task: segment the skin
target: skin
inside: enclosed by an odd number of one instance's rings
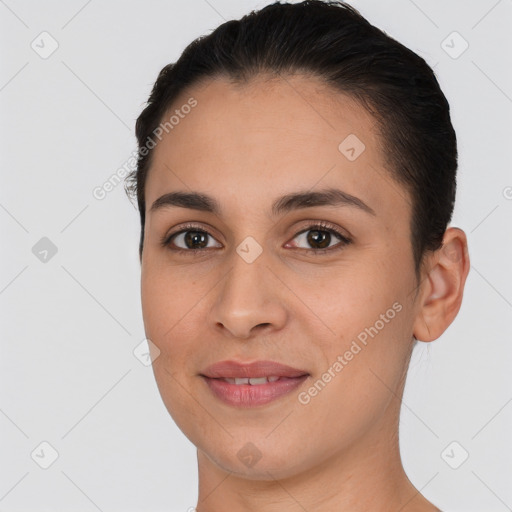
[[[313,77],[296,75],[266,80],[260,77],[246,85],[234,85],[222,77],[190,88],[172,106],[179,109],[192,95],[199,104],[154,148],[153,161],[146,183],[146,218],[141,281],[142,305],[146,336],[153,342],[153,369],[162,399],[175,422],[197,448],[199,479],[198,512],[229,510],[269,512],[274,511],[438,511],[408,480],[401,463],[398,441],[400,403],[414,336],[425,343],[439,338],[459,312],[469,264],[466,236],[461,229],[450,227],[445,232],[443,249],[427,255],[419,283],[415,275],[409,227],[412,206],[407,191],[391,179],[384,166],[385,158],[374,118],[352,98],[331,89]],[[263,359],[277,361],[311,373],[299,389],[266,405],[250,409],[226,405],[213,396],[199,373],[212,363],[227,359],[248,362]],[[277,197],[299,191],[317,191],[334,186],[362,200],[375,211],[375,216],[352,206],[315,206],[272,216],[270,206]],[[298,394],[308,390],[366,328],[374,325],[396,302],[403,306],[308,404],[299,403]],[[215,198],[223,209],[219,215],[175,206],[148,211],[159,196],[176,190],[205,193]],[[171,250],[187,247],[182,236],[165,249],[159,242],[166,234],[179,233],[188,221],[209,232],[208,247],[196,255]],[[345,246],[333,233],[327,245],[341,249],[323,253],[307,241],[308,227],[319,221],[328,221],[353,241]],[[351,133],[365,143],[365,150],[352,162],[337,147]],[[235,250],[248,235],[256,239],[263,252],[249,264]],[[249,467],[236,454],[248,443],[260,459]]]

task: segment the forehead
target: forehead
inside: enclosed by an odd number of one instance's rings
[[[338,144],[351,134],[356,134],[370,147],[375,147],[380,141],[375,119],[352,97],[334,89],[314,77],[301,75],[276,77],[263,75],[252,79],[246,83],[235,83],[223,77],[208,80],[186,90],[176,99],[165,118],[182,107],[193,97],[197,102],[197,106],[181,120],[179,125],[172,128],[172,137],[168,137],[168,148],[179,145],[183,149],[199,144],[205,149],[217,153],[229,146],[231,150],[249,149],[254,153],[265,156],[293,147],[293,156],[310,155],[316,146],[321,146],[324,153],[330,145],[330,153],[339,156]],[[261,141],[274,143],[258,147]]]
[[[338,187],[374,206],[375,210],[392,207],[397,210],[397,194],[407,212],[408,196],[385,170],[381,139],[375,119],[354,98],[333,89],[312,76],[295,75],[278,77],[262,76],[244,84],[235,84],[224,78],[212,79],[187,89],[175,101],[163,121],[174,114],[180,118],[156,145],[146,185],[147,210],[159,195],[177,188],[207,193],[223,201],[243,198],[246,204],[254,201],[272,203],[272,196],[280,196],[297,189],[311,189],[315,187]],[[197,102],[193,109],[181,108],[192,100]]]

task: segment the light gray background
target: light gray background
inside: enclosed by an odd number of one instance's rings
[[[186,511],[197,502],[196,450],[174,424],[161,401],[151,369],[132,354],[145,337],[140,309],[138,247],[139,217],[120,184],[101,201],[91,194],[126,162],[135,148],[134,123],[162,66],[176,59],[189,41],[226,21],[270,2],[249,0],[113,1],[0,1],[1,66],[0,73],[1,156],[0,223],[2,234],[0,282],[1,331],[0,376],[0,512],[67,510],[82,511]],[[458,199],[452,224],[465,230],[470,243],[471,269],[460,314],[441,338],[430,344],[420,343],[414,354],[403,402],[401,444],[405,468],[416,487],[445,511],[512,511],[512,388],[510,375],[512,299],[512,180],[510,161],[512,75],[510,62],[512,1],[373,0],[352,2],[369,20],[425,58],[433,66],[450,103],[460,151]],[[43,263],[32,248],[45,236],[58,248],[56,254]],[[46,59],[30,47],[33,40],[39,52],[51,50],[51,40],[39,34],[47,30],[60,46]],[[58,458],[46,470],[39,466],[52,460],[44,440],[58,452]],[[461,461],[466,450],[470,457],[457,469],[450,468]],[[470,46],[456,59],[464,43],[455,30]]]

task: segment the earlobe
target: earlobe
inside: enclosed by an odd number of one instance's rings
[[[418,312],[413,329],[414,336],[420,341],[432,341],[438,338],[454,320],[461,306],[465,282],[470,266],[466,235],[460,228],[449,227],[445,232],[443,239],[443,246],[430,256],[429,269],[423,280],[423,291],[419,297]]]

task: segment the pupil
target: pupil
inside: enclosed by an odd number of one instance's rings
[[[329,246],[330,242],[330,233],[325,231],[315,230],[311,230],[308,236],[308,243],[314,247],[315,247],[315,244],[319,244],[320,246],[315,248],[325,248]]]
[[[199,247],[204,247],[207,245],[206,238],[206,234],[196,231],[188,231],[185,236],[185,242],[188,248],[197,248],[199,243]]]

